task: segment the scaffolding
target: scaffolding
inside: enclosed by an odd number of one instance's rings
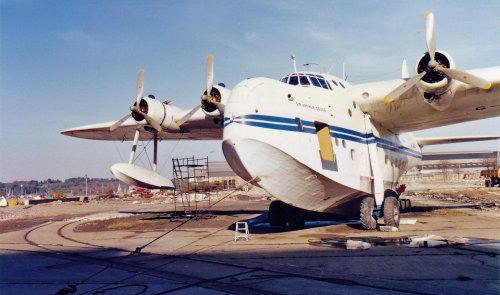
[[[201,217],[202,212],[210,213],[211,200],[210,196],[209,169],[208,157],[199,159],[192,158],[172,158],[175,190],[174,201],[174,217],[182,217],[178,215],[178,207],[182,206],[182,211],[183,217],[191,218],[192,217]]]

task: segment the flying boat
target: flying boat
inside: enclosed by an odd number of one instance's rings
[[[120,120],[78,127],[62,131],[64,135],[96,140],[133,141],[129,162],[112,165],[111,171],[119,179],[129,184],[150,188],[172,188],[172,182],[156,171],[158,140],[221,140],[223,154],[234,172],[247,181],[264,189],[277,199],[269,206],[269,220],[272,225],[289,225],[292,229],[304,226],[306,210],[358,217],[364,229],[375,229],[381,216],[385,225],[399,227],[402,192],[405,186],[398,181],[404,173],[418,164],[422,157],[422,148],[429,145],[495,139],[500,136],[476,136],[421,138],[415,137],[411,132],[458,123],[500,116],[500,66],[464,71],[456,69],[454,60],[449,53],[436,49],[433,13],[425,13],[425,30],[427,50],[415,63],[415,76],[409,77],[406,62],[402,64],[402,77],[398,79],[359,84],[349,83],[342,77],[310,71],[294,71],[278,80],[264,77],[244,79],[231,89],[222,84],[213,85],[213,55],[208,55],[205,75],[206,85],[199,105],[187,110],[178,109],[169,101],[162,102],[151,96],[143,96],[144,71],[139,71],[136,98],[130,108],[130,113]],[[154,154],[153,169],[148,169],[134,163],[138,139],[154,141]]]

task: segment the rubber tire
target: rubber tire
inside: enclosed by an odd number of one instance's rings
[[[276,200],[276,201],[271,202],[268,213],[268,220],[271,226],[279,226],[283,227],[286,225],[286,221],[284,213],[284,209],[285,203]]]
[[[393,226],[399,228],[400,218],[400,206],[399,202],[396,197],[390,196],[385,198],[383,206],[384,219],[386,227],[387,226]]]
[[[490,180],[486,179],[488,180],[485,180],[485,187],[490,187]]]
[[[377,228],[377,222],[373,215],[375,214],[373,214],[375,207],[375,202],[374,198],[370,197],[364,197],[361,202],[360,207],[360,218],[361,224],[363,228],[368,230],[372,230]]]
[[[286,204],[284,204],[284,208],[285,218],[288,224],[289,231],[290,230],[298,230],[303,228],[305,224],[305,211],[306,210]]]

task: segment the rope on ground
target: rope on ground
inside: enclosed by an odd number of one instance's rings
[[[139,254],[146,247],[158,240],[169,234],[177,229],[190,221],[196,217],[192,216],[177,226],[169,230],[141,247],[137,247],[131,254]],[[205,209],[200,211],[200,213],[209,210],[214,206],[220,202],[233,194],[237,191],[241,189],[246,185],[251,182],[260,180],[259,179],[259,177],[255,177],[239,186],[229,193],[220,199],[209,206]]]

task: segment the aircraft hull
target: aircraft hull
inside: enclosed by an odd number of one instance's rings
[[[291,205],[309,210],[321,212],[342,213],[337,210],[342,206],[368,193],[354,189],[331,180],[323,175],[298,161],[292,156],[279,149],[261,141],[247,138],[243,139],[227,140],[223,141],[223,152],[229,164],[234,171],[248,181],[254,179],[257,184],[274,196]]]

